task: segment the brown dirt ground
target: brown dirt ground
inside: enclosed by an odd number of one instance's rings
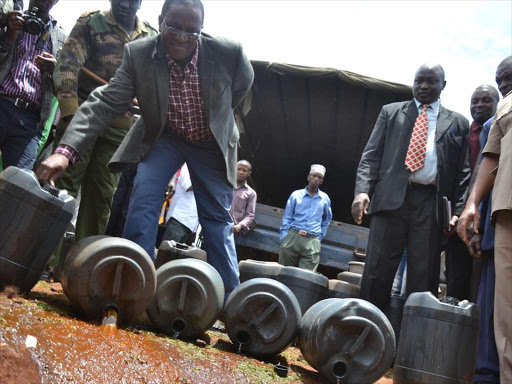
[[[274,359],[263,361],[237,354],[227,335],[214,329],[207,332],[203,338],[195,341],[181,341],[154,332],[146,315],[142,315],[132,326],[119,330],[84,322],[76,318],[67,299],[64,295],[60,284],[40,282],[27,296],[15,296],[12,292],[0,294],[0,376],[4,384],[24,384],[45,382],[74,383],[228,383],[300,383],[313,384],[325,382],[314,369],[310,367],[296,347],[291,347]],[[287,378],[280,378],[273,371],[273,366],[277,361],[291,367]],[[24,344],[27,335],[35,336],[39,342],[35,348],[27,349]],[[392,384],[391,375],[389,371],[377,384]]]

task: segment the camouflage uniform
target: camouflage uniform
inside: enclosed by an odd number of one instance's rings
[[[117,24],[111,10],[103,12],[97,11],[84,13],[78,20],[63,48],[54,73],[54,81],[62,117],[57,129],[55,141],[55,149],[70,121],[66,117],[74,115],[79,106],[99,84],[80,71],[84,66],[107,81],[113,77],[122,60],[124,45],[129,42],[140,38],[155,36],[158,32],[147,23],[142,23],[136,17],[136,26],[131,37]],[[76,228],[76,240],[104,233],[110,213],[113,196],[121,174],[112,174],[107,169],[107,164],[133,123],[133,116],[121,116],[114,119],[92,146],[78,160],[75,164],[71,165],[57,182],[57,187],[66,190],[72,195],[76,197],[81,186],[81,201]],[[49,264],[55,268],[58,261],[56,257],[52,257]]]

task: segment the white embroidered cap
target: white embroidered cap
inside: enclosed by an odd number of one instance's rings
[[[326,168],[322,165],[318,164],[312,164],[311,167],[309,174],[316,173],[321,174],[323,178],[324,177],[326,172]]]

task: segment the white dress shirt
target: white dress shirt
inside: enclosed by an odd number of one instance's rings
[[[436,129],[440,104],[439,99],[429,105],[427,108],[428,124],[428,131],[425,163],[423,167],[409,175],[409,181],[412,182],[426,185],[431,184],[435,184],[437,173],[437,154],[435,142],[436,138]],[[421,114],[422,110],[422,105],[418,100],[414,99],[418,109],[418,114]]]
[[[198,216],[196,202],[193,190],[187,191],[192,185],[187,165],[185,164],[181,167],[181,172],[176,185],[176,191],[171,202],[166,218],[166,222],[172,217],[187,227],[193,232],[196,231],[198,224]]]

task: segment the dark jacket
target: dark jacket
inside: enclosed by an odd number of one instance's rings
[[[404,201],[410,172],[405,165],[405,159],[413,128],[418,112],[414,99],[412,101],[393,103],[383,107],[361,158],[356,177],[355,194],[362,192],[369,194],[371,201],[368,214],[400,208]],[[440,106],[436,130],[437,171],[438,170],[437,182],[438,198],[445,196],[452,202],[453,214],[458,216],[462,213],[470,177],[470,172],[468,152],[469,138],[469,121],[461,115]]]

